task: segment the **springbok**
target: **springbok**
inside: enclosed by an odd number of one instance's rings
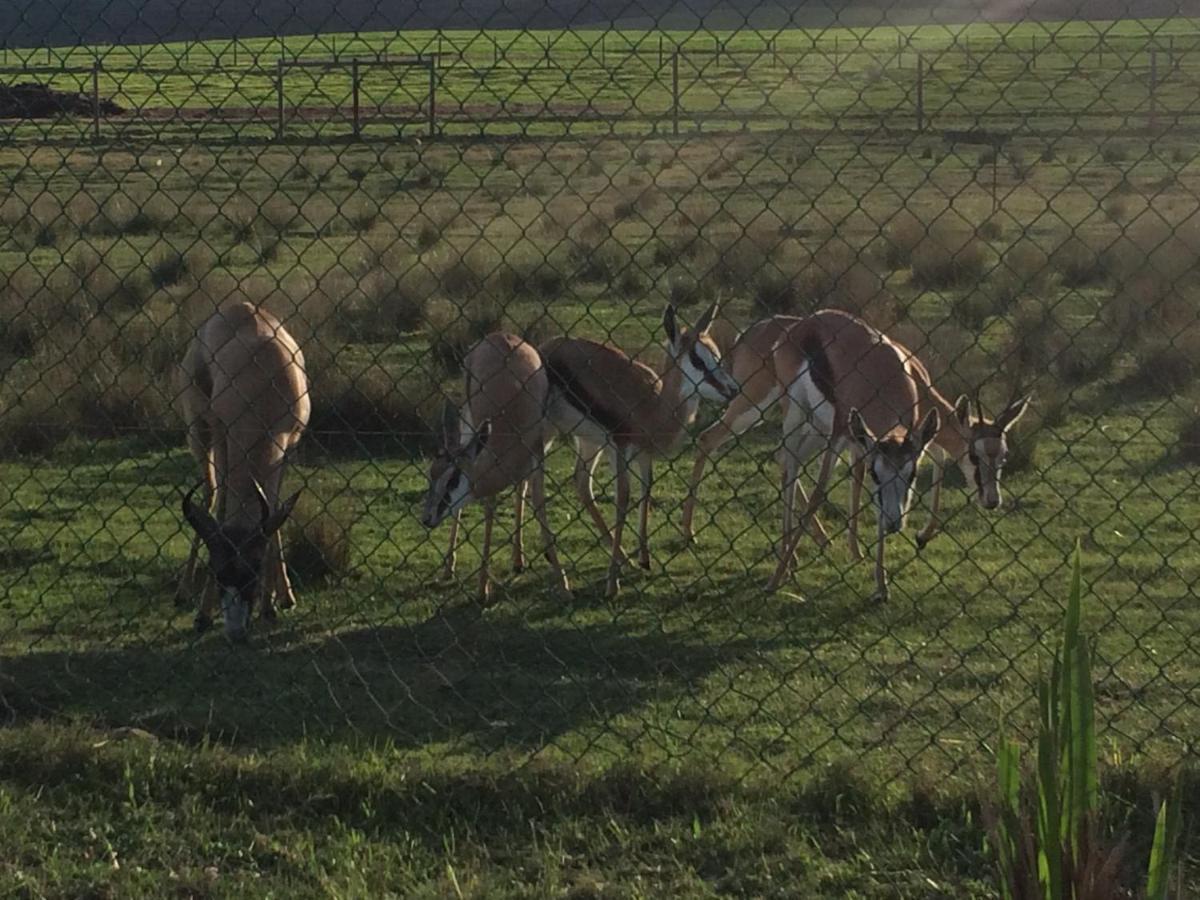
[[[986,509],[995,509],[1001,504],[1000,479],[1007,452],[1007,433],[1026,410],[1031,398],[1026,396],[1012,403],[994,420],[984,417],[977,404],[978,415],[971,415],[966,395],[952,405],[933,385],[927,369],[912,352],[894,340],[880,335],[904,357],[909,376],[916,381],[920,406],[938,409],[940,427],[932,442],[930,455],[934,462],[930,521],[917,537],[918,548],[925,546],[937,531],[943,468],[948,460],[958,464],[968,484],[974,484],[977,501]],[[785,418],[790,404],[785,371],[781,372],[776,356],[784,344],[785,335],[803,319],[790,316],[776,316],[756,322],[740,336],[727,357],[734,377],[742,385],[741,394],[731,403],[722,419],[703,432],[698,439],[698,451],[683,509],[682,528],[686,541],[694,540],[693,522],[698,490],[708,459],[722,446],[759,423],[776,400],[782,404]],[[851,555],[860,559],[862,555],[857,539],[857,505],[865,469],[860,465],[855,465],[848,533]],[[808,520],[815,539],[824,546],[829,537],[815,514]],[[849,320],[850,315],[832,310],[816,312],[814,316],[839,316]],[[794,486],[803,504],[809,503],[802,486]],[[789,497],[784,516],[790,516],[793,499]]]
[[[484,338],[469,351],[464,360],[466,403],[462,416],[449,404],[443,417],[440,451],[431,464],[422,522],[429,529],[453,515],[445,572],[448,578],[453,573],[462,508],[474,500],[483,501],[485,522],[477,598],[484,604],[491,599],[489,564],[497,494],[509,487],[516,487],[516,522],[514,536],[514,569],[520,571],[524,563],[520,536],[526,487],[531,485],[534,510],[541,527],[545,554],[562,592],[567,593],[570,587],[561,567],[546,512],[544,476],[544,456],[550,434],[546,414],[550,396],[549,382],[538,350],[515,335],[495,333]]]
[[[911,500],[920,458],[940,427],[940,415],[932,408],[917,426],[919,394],[905,355],[882,334],[849,314],[828,310],[797,321],[787,328],[772,355],[776,371],[787,388],[788,407],[784,419],[781,463],[783,471],[784,517],[779,564],[766,590],[776,591],[786,576],[801,536],[823,502],[836,459],[847,448],[871,474],[874,484],[871,494],[879,522],[875,564],[876,600],[887,600],[888,590],[885,556],[886,536],[902,530]],[[824,449],[817,480],[798,526],[792,527],[792,507],[802,464]]]
[[[183,514],[195,532],[180,586],[180,600],[184,600],[194,580],[200,542],[205,544],[209,553],[209,568],[194,621],[198,632],[210,628],[216,592],[220,590],[226,635],[232,640],[244,641],[252,610],[261,590],[262,616],[270,619],[276,616],[276,598],[285,610],[295,605],[295,597],[283,560],[280,529],[294,507],[298,494],[280,504],[279,499],[288,454],[301,438],[311,410],[303,354],[296,342],[274,315],[241,301],[220,309],[200,327],[181,364],[180,403],[186,425],[189,447],[202,467],[202,481],[183,498]],[[198,506],[192,498],[202,484],[205,489],[205,507]]]
[[[546,342],[541,349],[552,389],[550,418],[557,432],[574,435],[579,446],[575,477],[578,494],[603,534],[608,532],[592,493],[592,473],[601,450],[608,447],[616,475],[616,515],[610,536],[611,554],[605,593],[611,598],[619,592],[619,573],[623,558],[621,542],[629,506],[629,467],[636,464],[641,485],[638,564],[649,569],[648,524],[654,458],[672,452],[697,414],[700,398],[725,404],[738,394],[737,382],[721,367],[720,351],[708,331],[719,309],[716,303],[697,320],[693,331],[679,330],[675,308],[668,304],[662,320],[667,340],[667,355],[661,375],[614,347],[585,339],[561,337]]]

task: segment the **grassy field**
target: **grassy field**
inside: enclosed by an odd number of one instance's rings
[[[995,894],[980,815],[999,724],[1026,734],[1035,713],[1031,682],[1053,644],[1072,545],[1082,539],[1089,630],[1097,636],[1097,697],[1116,831],[1132,827],[1131,868],[1143,865],[1145,821],[1166,769],[1195,754],[1196,514],[1198,306],[1200,170],[1187,134],[1090,134],[1090,124],[1054,138],[1018,137],[993,165],[990,149],[946,144],[940,135],[832,133],[369,144],[68,146],[17,141],[0,148],[9,191],[0,209],[0,642],[0,887],[19,896],[303,895],[985,897]],[[650,573],[630,575],[617,603],[601,599],[606,561],[567,486],[568,453],[553,454],[551,514],[577,594],[556,600],[541,561],[511,579],[501,552],[499,603],[484,611],[471,604],[473,549],[463,550],[458,582],[435,584],[446,537],[418,525],[429,427],[443,398],[461,390],[454,358],[482,332],[504,326],[538,338],[563,332],[611,340],[650,362],[659,358],[658,320],[669,299],[689,318],[720,296],[724,336],[767,313],[839,306],[862,314],[918,350],[947,394],[977,389],[993,411],[1017,392],[1036,391],[1035,409],[1018,428],[1003,514],[984,515],[956,482],[947,499],[948,531],[919,555],[906,539],[893,542],[891,603],[870,606],[871,567],[852,563],[842,539],[844,483],[824,516],[840,535],[823,555],[807,546],[788,594],[764,596],[779,519],[775,418],[722,456],[703,487],[696,546],[682,543],[677,523],[691,449],[659,466]],[[244,649],[193,632],[171,598],[188,543],[177,494],[196,477],[173,409],[170,374],[196,322],[228,297],[246,296],[280,313],[304,345],[313,379],[314,423],[290,480],[306,497],[289,536],[301,605]],[[1090,87],[1075,78],[1063,122],[1091,107]],[[1045,95],[1012,87],[1032,115]],[[1185,886],[1200,890],[1192,845]]]
[[[385,68],[368,60],[437,56],[435,129],[443,136],[600,135],[788,128],[849,131],[917,128],[917,95],[922,93],[925,128],[1111,132],[1194,123],[1200,56],[1194,22],[1181,19],[1090,23],[1038,23],[729,32],[587,31],[337,34],[192,44],[11,49],[0,60],[4,81],[38,80],[91,96],[93,63],[100,62],[99,92],[131,111],[101,123],[106,140],[270,139],[276,130],[278,61],[340,60],[341,65],[325,69],[288,67],[284,76],[285,137],[296,141],[345,139],[351,132],[351,59],[361,59],[362,137],[422,136],[428,131],[430,75],[424,68]],[[76,139],[90,121],[37,129],[36,138]],[[674,88],[673,51],[680,50]]]

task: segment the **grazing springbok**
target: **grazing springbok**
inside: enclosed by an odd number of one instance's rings
[[[194,626],[199,632],[211,628],[213,607],[219,589],[226,633],[231,640],[244,641],[252,610],[261,590],[262,615],[268,619],[276,616],[276,599],[285,610],[296,604],[283,560],[280,529],[295,505],[298,494],[280,505],[279,499],[288,453],[299,441],[309,418],[311,408],[303,355],[296,341],[273,315],[242,301],[220,309],[200,327],[182,362],[180,398],[190,448],[202,467],[205,506],[196,505],[193,498],[200,483],[183,498],[183,514],[196,532],[180,586],[180,599],[186,598],[195,577],[199,545],[202,541],[209,551],[209,571],[202,589]]]
[[[776,591],[786,576],[801,536],[823,501],[836,459],[847,448],[871,474],[874,484],[871,494],[878,520],[875,574],[877,600],[886,600],[888,593],[885,553],[886,535],[902,530],[911,500],[918,466],[925,449],[940,428],[939,413],[933,408],[917,426],[919,395],[906,355],[877,331],[849,314],[825,310],[788,326],[772,356],[789,402],[784,420],[781,462],[783,470],[784,516],[779,564],[766,590]],[[801,465],[823,450],[818,477],[799,524],[793,528],[792,511]]]
[[[996,509],[1001,503],[1000,478],[1007,453],[1007,433],[1029,406],[1029,396],[1014,402],[994,420],[971,414],[965,395],[952,405],[933,385],[927,369],[913,353],[891,338],[885,338],[905,359],[909,376],[916,381],[921,408],[938,409],[940,426],[930,448],[935,467],[932,489],[930,521],[917,537],[918,547],[923,547],[937,531],[943,468],[949,459],[959,465],[968,485],[973,484],[978,502],[986,509]],[[784,335],[803,319],[790,316],[776,316],[757,322],[739,337],[727,357],[732,373],[741,386],[741,394],[730,404],[723,418],[699,435],[697,454],[682,515],[682,530],[687,541],[693,540],[693,521],[698,489],[709,457],[722,446],[759,423],[776,400],[782,404],[786,418],[790,403],[785,372],[781,370],[775,355],[785,349]],[[864,472],[862,465],[855,465],[848,533],[851,553],[856,558],[863,556],[857,540],[857,505]],[[829,537],[815,514],[808,520],[815,539],[824,546]],[[814,313],[815,317],[839,316],[848,320],[850,315],[831,310]],[[803,503],[809,503],[802,487],[794,487]],[[790,507],[785,507],[785,516],[791,516]]]
[[[514,536],[514,569],[520,571],[524,563],[520,536],[526,487],[531,485],[534,510],[542,531],[544,551],[561,591],[566,594],[570,589],[558,558],[546,511],[543,458],[552,432],[546,419],[551,390],[539,351],[515,335],[495,333],[483,338],[464,358],[466,402],[462,415],[448,404],[442,422],[441,449],[431,464],[422,520],[425,527],[434,528],[448,517],[453,517],[445,571],[448,577],[453,574],[462,508],[474,499],[484,503],[485,522],[477,598],[483,603],[490,601],[489,563],[497,494],[510,487],[516,487],[516,522]]]
[[[695,419],[701,397],[724,405],[738,394],[737,382],[721,367],[720,351],[708,332],[719,308],[714,304],[697,322],[692,332],[678,328],[674,306],[668,305],[662,321],[667,340],[667,355],[661,375],[614,347],[583,339],[562,337],[549,340],[541,349],[552,390],[550,417],[557,432],[574,435],[580,448],[575,472],[577,492],[603,534],[608,532],[592,493],[592,472],[601,449],[609,449],[616,475],[616,515],[610,537],[611,555],[605,594],[611,598],[619,592],[619,573],[623,558],[621,539],[629,509],[630,465],[637,465],[641,486],[638,564],[649,569],[648,524],[654,458],[670,452],[678,445],[686,427]]]

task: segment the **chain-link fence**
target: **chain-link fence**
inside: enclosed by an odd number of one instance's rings
[[[914,7],[844,13],[657,5],[607,12],[561,5],[466,3],[410,21],[385,5],[280,14],[191,10],[24,7],[0,54],[0,707],[9,718],[86,719],[266,748],[314,737],[375,740],[470,761],[497,753],[589,760],[697,760],[786,776],[847,753],[881,760],[888,775],[978,765],[1002,721],[1019,730],[1034,718],[1031,680],[1053,639],[1070,548],[1081,538],[1103,727],[1124,746],[1177,758],[1194,752],[1198,728],[1195,582],[1200,355],[1200,174],[1196,154],[1200,30],[1184,9],[1040,7],[1020,22],[966,14],[949,25]]]

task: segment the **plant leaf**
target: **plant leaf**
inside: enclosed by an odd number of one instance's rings
[[[1182,795],[1181,782],[1178,778],[1171,795],[1159,808],[1150,859],[1146,894],[1147,900],[1166,900],[1171,870],[1175,867],[1175,859],[1179,834],[1181,826],[1181,805]]]

